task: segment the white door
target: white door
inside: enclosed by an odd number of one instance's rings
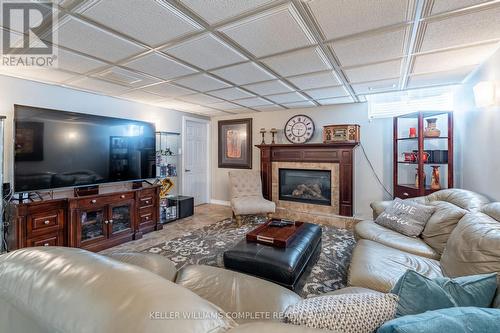
[[[208,171],[208,160],[207,125],[208,123],[185,119],[184,146],[184,162],[183,195],[191,196],[194,197],[194,204],[197,205],[208,203],[208,185],[207,181]]]

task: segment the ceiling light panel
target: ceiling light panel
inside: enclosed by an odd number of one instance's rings
[[[344,70],[350,82],[354,83],[386,79],[399,77],[401,70],[401,60],[395,60],[391,61],[369,65],[345,69]]]
[[[286,79],[291,82],[299,88],[303,90],[307,89],[311,89],[329,86],[341,85],[341,83],[337,76],[334,72],[329,71],[327,72],[303,75],[292,77]]]
[[[145,49],[127,40],[98,28],[83,21],[78,20],[73,17],[66,17],[59,22],[54,33],[58,34],[58,44],[71,49],[108,61],[115,62],[139,53],[145,51]]]
[[[293,91],[293,89],[279,80],[270,81],[252,84],[243,87],[257,94],[261,95],[265,95],[282,93],[289,92]]]
[[[248,12],[275,1],[273,0],[254,0],[250,1],[234,0],[212,0],[208,1],[192,0],[179,0],[211,25]]]
[[[371,82],[361,83],[351,85],[356,94],[372,94],[381,92],[392,91],[397,90],[399,85],[399,79],[390,79],[386,80],[376,81]]]
[[[238,88],[228,88],[226,89],[218,90],[210,92],[209,94],[214,96],[228,100],[235,100],[245,98],[252,97],[255,95]]]
[[[83,56],[79,54],[72,52],[60,48],[56,51],[57,53],[57,67],[63,69],[83,74],[97,69],[103,67],[107,66],[107,63]]]
[[[248,107],[252,107],[269,105],[273,105],[274,104],[264,99],[257,97],[253,97],[255,98],[250,98],[238,100],[238,104]]]
[[[343,1],[321,0],[306,0],[306,2],[327,39],[332,39],[342,37],[388,26],[409,21],[411,19],[415,4],[413,0],[389,0],[377,1],[355,0]]]
[[[176,80],[176,83],[185,87],[189,88],[203,92],[220,89],[222,88],[229,87],[230,85],[222,81],[216,79],[208,75],[204,74],[199,74]]]
[[[422,44],[420,51],[428,51],[467,44],[496,39],[500,39],[500,6],[498,6],[485,10],[468,12],[468,13],[439,20],[429,21],[427,24]]]
[[[142,74],[133,72],[123,68],[117,67],[113,67],[102,72],[98,73],[94,75],[95,77],[116,83],[133,87],[138,87],[156,83],[160,82],[160,80],[152,78]]]
[[[111,83],[101,80],[90,78],[84,77],[67,84],[68,85],[100,93],[109,94],[114,95],[123,93],[129,89],[129,88],[116,84]]]
[[[197,72],[191,68],[164,56],[157,53],[150,53],[146,55],[131,61],[123,65],[128,67],[151,75],[157,77],[167,80],[186,75],[191,74]]]
[[[186,95],[193,94],[196,92],[195,91],[181,87],[176,86],[169,83],[161,83],[159,84],[153,85],[146,87],[142,88],[142,90],[162,96],[167,97],[176,97]]]
[[[467,66],[462,68],[461,68],[450,71],[430,73],[410,76],[408,82],[407,87],[412,88],[432,86],[437,85],[441,85],[458,84],[462,83],[467,76],[478,67],[476,66]]]
[[[408,32],[408,28],[404,27],[399,29],[375,34],[365,35],[354,38],[344,39],[328,44],[340,61],[341,66],[353,66],[388,60],[401,57],[404,55],[406,37]]]
[[[322,99],[329,98],[346,96],[349,94],[345,87],[341,86],[336,87],[321,88],[303,91],[307,94],[315,99]]]
[[[184,61],[206,70],[224,66],[249,60],[231,47],[213,35],[211,34],[205,34],[177,45],[163,50],[164,52]]]
[[[275,79],[277,78],[259,66],[252,62],[247,63],[241,64],[220,69],[212,71],[216,75],[234,83],[239,85],[257,82]]]
[[[222,101],[221,99],[210,96],[203,94],[195,94],[193,95],[188,95],[180,97],[178,99],[192,103],[203,104],[207,104],[223,102]]]
[[[151,46],[156,46],[202,29],[202,27],[180,12],[166,2],[155,0],[144,1],[130,0],[111,1],[107,0],[91,0],[89,5],[79,9],[82,15],[101,24],[133,38],[141,42]]]
[[[459,49],[434,53],[419,55],[415,57],[413,69],[413,74],[416,74],[449,70],[465,66],[480,64],[498,49],[499,43],[489,43],[491,44],[486,44]]]
[[[352,97],[340,97],[338,98],[333,98],[317,100],[317,102],[321,104],[322,106],[326,105],[343,104],[350,103],[354,103],[354,99],[353,101]]]
[[[434,0],[431,11],[431,15],[439,14],[442,13],[459,9],[479,4],[484,3],[490,0]]]
[[[332,69],[322,51],[318,48],[309,48],[263,59],[262,62],[269,66],[273,70],[284,77]]]
[[[299,93],[295,92],[290,92],[292,93],[287,93],[268,96],[265,97],[278,104],[305,101],[308,99]]]
[[[260,57],[310,45],[314,42],[312,36],[291,3],[286,5],[280,6],[224,27],[219,30],[228,36],[254,55]]]
[[[310,101],[302,101],[300,102],[286,103],[282,103],[282,105],[288,108],[300,108],[313,107],[317,105]]]

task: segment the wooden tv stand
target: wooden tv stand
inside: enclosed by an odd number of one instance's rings
[[[124,183],[100,186],[98,195],[76,196],[72,189],[41,195],[36,199],[25,200],[21,202],[12,201],[9,206],[7,217],[8,224],[8,250],[12,250],[26,247],[41,246],[64,246],[81,248],[96,252],[132,240],[141,238],[144,233],[162,229],[159,219],[159,185],[149,185],[134,190],[132,183]]]

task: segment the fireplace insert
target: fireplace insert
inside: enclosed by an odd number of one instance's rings
[[[331,170],[326,170],[293,169],[279,168],[279,200],[301,202],[310,204],[325,205],[331,205]]]

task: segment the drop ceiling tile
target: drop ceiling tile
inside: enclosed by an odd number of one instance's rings
[[[498,49],[500,43],[489,43],[460,49],[456,49],[448,51],[419,55],[416,55],[412,73],[415,74],[443,71],[470,65],[480,64]]]
[[[214,35],[210,34],[205,34],[200,37],[197,37],[177,45],[163,50],[164,52],[189,63],[206,70],[249,60],[230,46],[222,41]]]
[[[237,114],[243,114],[252,113],[256,113],[256,111],[252,109],[247,108],[243,108],[243,107],[239,109],[231,110],[230,112]]]
[[[327,60],[323,52],[318,48],[309,48],[263,59],[261,61],[267,65],[273,70],[284,77],[332,69]]]
[[[192,95],[188,95],[179,97],[178,99],[184,101],[192,103],[201,104],[206,104],[217,103],[222,102],[222,100],[214,97],[203,94],[194,94]]]
[[[401,70],[401,60],[394,60],[392,61],[375,64],[345,69],[344,70],[350,82],[354,83],[372,81],[393,78],[399,77]]]
[[[292,93],[287,93],[268,96],[265,97],[278,104],[304,101],[308,100],[303,95],[297,92],[290,92]]]
[[[157,105],[166,108],[174,110],[185,111],[191,111],[199,107],[199,105],[185,102],[176,100],[169,99],[167,100],[158,102]]]
[[[134,88],[156,83],[160,82],[160,80],[149,77],[145,75],[128,70],[123,68],[117,67],[113,67],[103,71],[99,73],[92,75],[97,78],[109,81]]]
[[[490,0],[434,0],[433,5],[431,11],[431,15],[439,14],[442,13],[459,9],[479,4],[484,3]]]
[[[370,35],[365,35],[354,38],[344,39],[328,44],[336,55],[340,62],[341,66],[351,66],[364,64],[388,60],[404,56],[406,36],[409,28],[404,27],[399,29]]]
[[[252,107],[269,105],[273,105],[274,104],[264,99],[258,97],[254,97],[252,98],[242,99],[237,101],[238,104],[248,107]]]
[[[413,12],[414,4],[414,0],[381,0],[377,1],[355,0],[343,1],[321,0],[305,0],[327,39],[337,38],[362,32],[396,24],[406,22],[410,19]]]
[[[193,94],[196,92],[195,91],[181,87],[176,86],[169,83],[162,83],[158,84],[142,88],[142,90],[162,96],[167,97],[176,97],[186,95]]]
[[[342,86],[339,86],[335,87],[321,88],[303,91],[307,94],[315,99],[323,99],[328,98],[339,97],[348,95],[348,91]]]
[[[150,53],[146,55],[126,63],[123,65],[128,67],[151,75],[157,77],[167,80],[186,75],[191,74],[196,72],[195,70],[171,59],[157,53]]]
[[[247,89],[257,94],[262,95],[275,94],[294,91],[293,89],[281,81],[277,80],[272,80],[274,81],[269,81],[258,83],[243,86]]]
[[[286,103],[282,103],[280,104],[288,108],[300,108],[313,107],[317,105],[310,101],[299,101],[301,102]]]
[[[220,102],[222,103],[218,103],[210,104],[210,106],[211,108],[218,109],[226,111],[231,111],[243,109],[243,107],[229,102]]]
[[[330,105],[339,104],[354,103],[354,100],[351,98],[353,97],[347,96],[349,97],[345,97],[333,98],[317,100],[321,105]]]
[[[223,111],[211,109],[209,108],[200,108],[199,110],[195,110],[195,112],[199,114],[204,115],[211,117],[221,116],[228,115],[228,113]]]
[[[238,88],[228,88],[226,89],[211,91],[209,94],[214,96],[228,100],[234,100],[251,97],[255,95]]]
[[[177,10],[166,2],[158,1],[125,0],[115,1],[104,0],[96,1],[94,0],[79,10],[82,15],[148,45],[155,46],[172,40],[185,35],[202,29],[200,26]]]
[[[208,1],[192,0],[179,0],[185,5],[195,12],[210,24],[218,23],[228,19],[248,12],[270,3],[274,2],[274,0],[254,0],[250,1],[234,0],[212,0]]]
[[[371,82],[361,83],[351,85],[356,94],[372,94],[380,92],[393,91],[398,89],[399,79],[389,79],[387,80],[375,81]]]
[[[57,52],[57,67],[61,69],[67,70],[83,74],[101,67],[107,66],[107,63],[103,62],[87,57],[59,48],[56,52]]]
[[[66,17],[60,21],[56,27],[55,32],[58,36],[58,43],[63,46],[102,59],[115,62],[139,53],[145,51],[144,48],[110,33],[100,29],[83,21],[78,20],[73,17]]]
[[[424,87],[428,86],[441,85],[454,84],[458,84],[462,83],[467,76],[478,67],[476,66],[468,66],[456,69],[449,71],[429,73],[425,74],[415,75],[410,76],[408,82],[407,86],[410,88]]]
[[[85,78],[78,79],[74,81],[71,81],[68,85],[83,89],[97,92],[103,94],[109,94],[114,95],[123,93],[129,89],[129,88],[116,84],[111,83],[101,80],[91,78],[83,77]]]
[[[291,82],[299,88],[303,90],[307,89],[311,89],[330,86],[341,85],[341,83],[337,76],[334,72],[329,71],[327,72],[308,74],[286,78]]]
[[[313,44],[313,40],[310,33],[292,4],[286,4],[258,14],[219,29],[222,32],[256,56],[260,57]]]
[[[76,77],[76,74],[58,70],[51,68],[43,68],[21,67],[16,66],[14,67],[0,66],[0,74],[2,74],[21,78],[34,80],[43,82],[54,83],[61,83],[69,80]]]
[[[254,109],[265,112],[270,111],[277,111],[284,110],[286,109],[278,105],[274,104],[271,105],[267,105],[254,107],[256,108]]]
[[[162,101],[163,97],[139,90],[133,90],[135,91],[127,92],[119,96],[119,97],[129,99],[136,101],[145,102],[150,102],[152,103]]]
[[[259,66],[252,62],[241,64],[220,69],[211,72],[227,80],[239,85],[275,79],[275,77],[271,74]]]
[[[428,51],[484,41],[500,38],[500,5],[490,9],[471,12],[464,14],[443,19],[428,22],[420,51]]]
[[[224,82],[205,74],[199,74],[176,80],[175,83],[185,87],[189,88],[203,92],[220,89],[231,86]]]

